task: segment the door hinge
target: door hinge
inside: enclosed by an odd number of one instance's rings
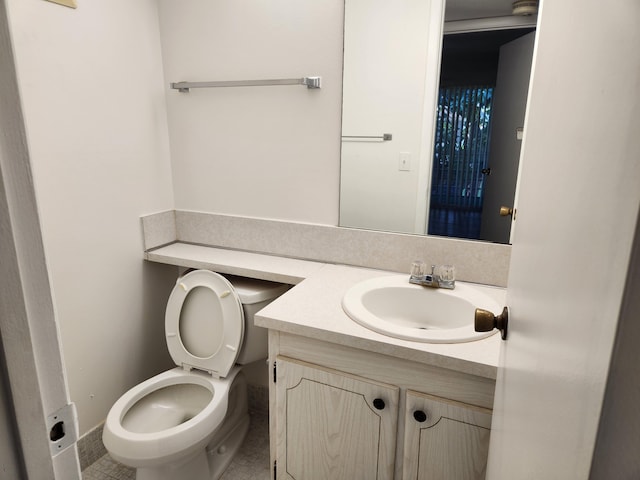
[[[273,367],[273,382],[276,383],[277,383],[277,370],[276,363],[274,360]]]

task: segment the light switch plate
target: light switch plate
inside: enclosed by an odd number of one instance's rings
[[[76,0],[47,0],[54,3],[55,3],[72,8],[77,8],[77,5]]]
[[[410,171],[411,169],[411,152],[401,152],[399,153],[399,157],[398,170],[401,171]]]

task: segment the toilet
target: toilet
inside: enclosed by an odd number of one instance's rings
[[[170,295],[165,313],[165,331],[168,350],[177,367],[159,374],[135,386],[118,399],[109,412],[104,426],[103,444],[116,461],[136,469],[136,480],[218,480],[242,443],[249,426],[246,378],[239,366],[267,358],[267,330],[253,325],[254,314],[287,290],[289,286],[265,281],[220,275],[207,270],[193,270],[180,277]]]

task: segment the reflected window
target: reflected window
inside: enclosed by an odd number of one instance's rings
[[[493,96],[493,86],[469,86],[465,87],[440,87],[435,135],[433,167],[429,223],[429,235],[443,235],[475,239],[479,238],[480,232],[483,195],[483,182],[488,162],[490,133],[491,108]]]

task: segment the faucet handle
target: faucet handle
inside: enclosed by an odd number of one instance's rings
[[[419,277],[424,275],[425,273],[425,269],[426,265],[423,261],[417,260],[412,263],[411,268],[410,275],[413,277]]]
[[[448,286],[455,285],[456,273],[454,265],[442,265],[437,268],[437,274],[441,283]]]

